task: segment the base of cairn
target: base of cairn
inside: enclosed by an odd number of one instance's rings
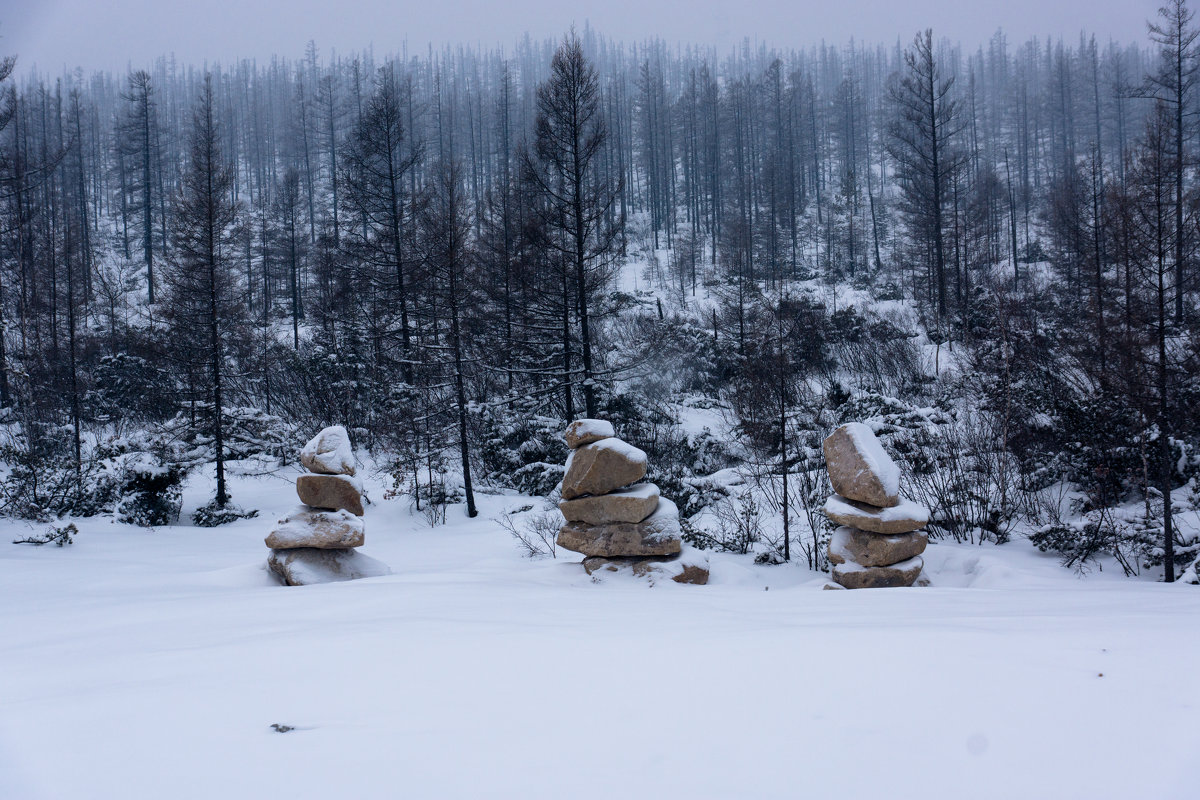
[[[648,579],[652,584],[659,580],[669,580],[682,584],[703,585],[707,584],[710,576],[708,557],[703,552],[690,547],[685,547],[682,553],[673,557],[623,557],[609,558],[596,556],[585,558],[582,563],[586,572],[593,577],[603,577],[608,573],[628,573],[635,577]]]
[[[268,568],[286,586],[300,586],[313,584],[353,580],[391,574],[390,568],[383,562],[351,549],[293,548],[272,550],[267,561]]]
[[[877,567],[866,567],[850,562],[834,565],[832,569],[832,579],[846,589],[909,587],[914,585],[919,577],[923,568],[923,559],[919,556],[892,565]]]

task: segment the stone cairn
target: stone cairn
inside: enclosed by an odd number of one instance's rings
[[[292,586],[348,580],[387,574],[391,571],[382,562],[355,551],[364,544],[364,530],[361,480],[355,476],[354,456],[346,429],[342,426],[332,426],[324,429],[305,445],[300,454],[301,463],[310,472],[297,477],[296,489],[303,506],[279,521],[265,541],[271,552],[268,558],[268,567],[285,585]]]
[[[604,420],[580,419],[570,423],[563,437],[571,450],[562,484],[559,508],[566,520],[557,537],[558,546],[584,554],[583,567],[590,576],[600,571],[617,572],[628,567],[634,575],[651,579],[668,578],[679,583],[706,584],[709,577],[707,557],[699,551],[683,547],[677,505],[662,496],[654,483],[638,483],[646,474],[647,460],[645,452],[615,437],[613,425]]]
[[[836,528],[829,545],[829,558],[834,582],[847,589],[913,586],[923,570],[922,554],[929,538],[921,528],[928,522],[928,509],[899,495],[899,468],[885,451],[872,430],[863,423],[850,423],[837,428],[822,444],[834,494],[824,504],[824,514],[842,527]]]

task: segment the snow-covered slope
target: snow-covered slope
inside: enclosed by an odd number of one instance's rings
[[[476,521],[451,508],[449,525],[432,530],[400,500],[383,501],[380,483],[366,475],[376,502],[366,510],[366,552],[392,566],[393,576],[312,587],[280,588],[262,570],[269,523],[295,505],[290,475],[234,481],[235,501],[263,510],[259,518],[212,530],[182,526],[149,531],[98,520],[83,521],[75,544],[65,548],[0,545],[0,798],[36,798],[747,797],[1184,797],[1193,790],[1200,732],[1185,681],[1200,668],[1200,592],[1100,573],[1081,579],[1024,544],[978,547],[932,544],[925,553],[930,589],[822,591],[823,579],[801,566],[757,567],[744,557],[714,555],[709,587],[658,585],[620,576],[594,584],[573,559],[529,561],[492,519],[530,499],[486,495]],[[186,512],[206,498],[207,486],[190,487]],[[8,540],[22,529],[6,522]]]

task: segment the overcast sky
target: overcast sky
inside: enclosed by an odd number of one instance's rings
[[[64,66],[103,69],[148,65],[156,56],[172,52],[183,62],[228,61],[241,57],[300,56],[308,39],[315,40],[322,53],[363,49],[373,44],[377,52],[394,52],[407,40],[411,49],[445,42],[511,46],[526,30],[537,38],[561,35],[573,22],[581,27],[587,22],[600,33],[628,41],[656,35],[671,43],[690,42],[729,48],[746,37],[785,47],[822,41],[907,42],[918,28],[932,26],[937,34],[975,45],[1002,27],[1013,41],[1033,35],[1061,37],[1074,42],[1083,29],[1102,40],[1145,41],[1145,22],[1160,4],[1159,0],[693,0],[595,0],[585,3],[544,0],[121,0],[0,0],[0,54],[18,54],[21,67],[57,72]]]

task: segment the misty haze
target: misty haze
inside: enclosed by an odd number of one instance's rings
[[[496,2],[7,0],[0,4],[0,798],[798,798],[1186,798],[1196,790],[1200,602],[1200,24],[1192,0],[756,2]]]

